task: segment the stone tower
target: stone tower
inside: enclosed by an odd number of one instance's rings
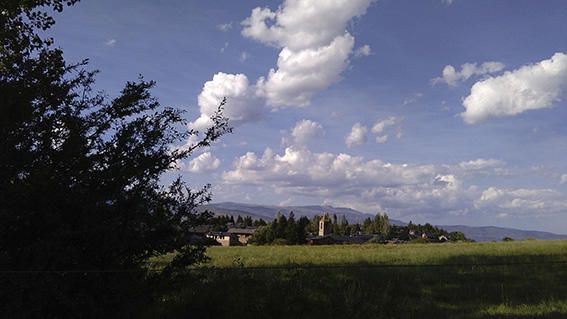
[[[327,213],[325,213],[321,218],[319,222],[319,230],[318,235],[320,236],[324,236],[330,234],[331,230],[331,225],[329,217]]]

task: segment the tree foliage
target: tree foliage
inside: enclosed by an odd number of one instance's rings
[[[0,270],[14,270],[40,274],[63,274],[67,271],[83,271],[86,275],[102,271],[133,271],[144,274],[144,263],[151,257],[174,251],[180,252],[165,268],[168,275],[205,258],[203,247],[187,247],[187,228],[202,222],[207,214],[195,214],[194,207],[210,200],[209,186],[191,191],[179,177],[167,187],[159,183],[164,173],[176,167],[176,163],[190,156],[196,149],[207,146],[231,129],[222,113],[223,101],[213,119],[213,126],[204,132],[188,131],[181,110],[163,106],[149,93],[156,83],[141,78],[127,83],[118,96],[111,99],[103,93],[93,91],[96,71],[86,71],[87,60],[72,64],[65,62],[62,50],[52,47],[53,39],[41,37],[39,31],[48,29],[55,23],[44,8],[62,11],[65,5],[73,5],[77,0],[22,0],[1,2],[0,25],[0,151]],[[126,277],[146,280],[148,276],[103,276],[93,275],[79,284],[70,276],[64,284],[46,275],[34,281],[44,290],[30,289],[32,282],[1,277],[3,288],[1,299],[15,301],[4,305],[21,304],[22,298],[40,298],[35,307],[46,316],[45,309],[61,309],[62,313],[77,311],[77,302],[93,307],[94,296],[111,287],[122,289]],[[192,135],[200,136],[200,141],[182,148],[171,147],[184,142]],[[16,293],[5,294],[10,288]]]
[[[249,242],[258,245],[273,244],[286,244],[293,245],[306,243],[307,231],[310,222],[307,217],[303,216],[298,220],[296,221],[293,211],[287,217],[279,212],[278,213],[272,222],[258,227]]]

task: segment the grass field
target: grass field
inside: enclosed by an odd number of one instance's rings
[[[321,246],[274,246],[212,247],[208,249],[208,254],[211,258],[210,265],[226,268],[238,266],[251,267],[291,266],[298,265],[304,266],[329,265],[397,265],[401,264],[420,265],[458,263],[523,262],[550,260],[567,262],[567,241],[533,241],[474,243],[418,244],[384,245],[343,245]]]
[[[190,313],[208,317],[226,317],[236,313],[237,317],[266,318],[307,318],[316,317],[339,318],[567,318],[567,241],[520,241],[522,242],[488,243],[317,246],[274,246],[212,247],[207,251],[212,260],[204,267],[194,270],[195,278],[191,283],[181,285],[173,292],[165,296],[162,302],[151,315],[181,317]]]

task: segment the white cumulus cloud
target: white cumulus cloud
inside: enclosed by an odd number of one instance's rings
[[[216,170],[220,165],[221,161],[209,152],[204,152],[194,159],[189,162],[186,166],[181,167],[191,172],[197,173],[204,172],[208,172]]]
[[[392,116],[382,120],[380,120],[375,123],[371,129],[371,132],[377,135],[375,139],[376,143],[382,144],[387,142],[390,134],[384,134],[389,131],[394,127],[396,131],[396,137],[401,139],[402,131],[401,124],[401,119],[396,117]]]
[[[252,10],[251,16],[244,20],[242,34],[246,37],[277,47],[285,47],[293,51],[298,51],[329,45],[336,37],[345,34],[346,25],[352,18],[363,15],[366,11],[372,0],[337,0],[329,1],[307,0],[286,0],[275,12],[267,8],[258,7]]]
[[[464,99],[463,104],[465,110],[461,115],[465,122],[471,124],[477,123],[492,117],[501,117],[517,115],[526,111],[552,107],[556,103],[562,100],[567,88],[567,53],[556,53],[549,59],[533,64],[524,66],[518,69],[506,72],[502,75],[481,80],[473,85],[469,96]]]
[[[314,121],[304,119],[297,122],[293,129],[291,134],[296,144],[303,144],[314,138],[324,135],[324,130],[322,126],[318,123]]]
[[[496,211],[509,211],[514,214],[521,215],[531,214],[539,215],[554,214],[564,212],[567,207],[567,202],[562,194],[552,189],[526,189],[522,188],[512,189],[505,189],[494,187],[489,187],[481,193],[480,197],[474,202],[474,206],[478,209],[490,209]]]
[[[356,123],[352,128],[350,132],[346,137],[345,140],[345,144],[346,144],[348,148],[365,143],[367,138],[367,134],[368,128],[360,123]]]
[[[249,152],[234,161],[233,170],[224,173],[223,177],[226,182],[233,183],[245,183],[260,184],[267,181],[275,182],[281,187],[287,188],[318,187],[331,187],[337,191],[347,185],[372,185],[389,186],[422,183],[432,183],[437,173],[433,165],[424,165],[392,164],[377,160],[366,161],[361,157],[352,156],[348,154],[314,153],[305,147],[292,146],[285,148],[283,155],[278,155],[268,148],[264,152],[262,156],[257,156],[254,152]]]
[[[378,159],[370,160],[347,154],[315,153],[304,147],[293,146],[285,148],[283,154],[277,154],[268,148],[260,155],[249,152],[235,160],[232,169],[223,173],[223,180],[229,184],[268,185],[281,194],[316,197],[326,201],[331,200],[336,202],[365,203],[365,207],[383,207],[389,211],[407,212],[413,211],[439,213],[441,209],[462,210],[472,203],[477,193],[463,187],[459,177],[448,172],[445,166],[388,163]]]
[[[340,75],[349,65],[349,57],[352,53],[354,45],[354,37],[346,31],[346,26],[349,21],[365,13],[372,0],[344,0],[324,1],[302,0],[287,0],[276,11],[272,11],[268,8],[255,8],[249,17],[242,22],[243,28],[242,32],[244,36],[275,47],[281,48],[277,63],[277,68],[271,69],[266,77],[261,77],[257,83],[257,94],[266,98],[267,104],[274,108],[293,106],[307,106],[314,94],[328,87],[340,79]]]
[[[494,73],[499,72],[503,70],[505,66],[504,64],[499,62],[492,61],[490,62],[485,62],[479,65],[476,63],[466,63],[461,66],[461,70],[457,71],[454,66],[449,65],[445,66],[442,72],[442,77],[432,79],[432,83],[435,84],[443,82],[450,86],[456,86],[460,82],[465,81],[474,76],[480,76]]]
[[[368,45],[364,45],[356,49],[354,53],[355,57],[359,57],[368,56],[372,54],[372,51],[370,46]]]
[[[315,153],[304,146],[295,145],[286,147],[280,155],[267,147],[262,154],[249,152],[237,158],[230,170],[223,172],[222,177],[226,185],[251,185],[259,187],[271,187],[274,192],[287,196],[305,196],[318,199],[329,204],[344,204],[360,208],[379,207],[399,215],[423,214],[431,216],[442,214],[477,214],[540,215],[564,213],[567,209],[567,202],[564,195],[553,189],[540,189],[518,188],[506,189],[494,187],[482,188],[468,183],[476,176],[501,166],[505,163],[492,159],[479,159],[453,164],[433,165],[429,164],[392,163],[376,159],[368,159],[343,153]]]
[[[305,106],[309,104],[313,95],[338,81],[342,72],[348,65],[348,58],[354,44],[354,38],[348,33],[334,39],[329,45],[297,51],[293,51],[287,48],[283,48],[278,57],[278,68],[270,70],[268,76],[259,78],[257,85],[258,89],[257,93],[267,99],[267,103],[274,108],[279,108],[289,106]]]
[[[263,106],[257,99],[254,94],[254,89],[249,85],[248,78],[243,74],[230,74],[219,72],[213,76],[213,79],[205,83],[198,99],[201,115],[198,119],[190,123],[188,127],[199,130],[203,130],[213,125],[210,117],[217,109],[223,98],[227,97],[228,101],[224,110],[224,115],[229,118],[231,125],[238,125],[245,122],[256,120],[261,117],[263,110]]]

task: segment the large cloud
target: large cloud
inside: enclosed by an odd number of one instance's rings
[[[341,73],[348,67],[354,44],[354,37],[346,31],[346,26],[349,21],[365,13],[372,0],[341,0],[325,1],[303,0],[286,0],[275,13],[267,8],[255,8],[249,17],[242,22],[244,36],[281,49],[277,62],[277,68],[271,68],[266,77],[260,77],[254,85],[250,85],[245,74],[229,74],[221,72],[214,75],[212,80],[206,82],[198,99],[201,115],[189,125],[191,129],[204,130],[212,124],[210,118],[224,96],[229,100],[224,113],[231,121],[232,126],[261,118],[264,103],[275,109],[288,106],[307,106],[313,95],[340,80]],[[218,26],[224,32],[233,25],[228,24]],[[370,53],[370,46],[365,46],[363,52]],[[246,58],[242,54],[241,61]]]
[[[556,53],[549,59],[530,65],[524,66],[516,70],[506,72],[500,76],[487,78],[478,82],[473,85],[469,96],[465,98],[463,104],[466,110],[461,115],[465,122],[472,124],[494,117],[513,116],[531,110],[547,108],[562,100],[567,88],[567,53]]]
[[[337,188],[337,192],[342,187],[369,185],[394,186],[399,185],[414,184],[431,181],[437,174],[434,166],[426,165],[391,164],[378,160],[365,161],[362,157],[352,156],[347,154],[315,153],[304,147],[292,146],[286,148],[282,155],[275,154],[270,148],[266,149],[261,157],[249,152],[237,159],[234,164],[234,169],[224,173],[223,177],[226,182],[233,183],[255,183],[273,182],[283,187],[328,187]]]
[[[521,215],[533,214],[538,215],[543,215],[563,213],[567,210],[567,201],[563,195],[556,190],[548,189],[525,189],[521,188],[515,189],[503,189],[494,187],[490,187],[483,191],[481,195],[474,203],[475,208],[486,210],[489,209],[496,212],[501,212],[502,216],[507,216],[508,214]]]
[[[190,127],[198,130],[203,130],[211,126],[212,122],[210,118],[217,110],[220,103],[225,96],[229,102],[225,105],[224,115],[229,118],[232,125],[238,125],[242,123],[255,120],[261,117],[263,110],[263,106],[254,94],[254,88],[249,85],[248,78],[243,74],[230,74],[219,72],[213,76],[212,80],[206,82],[198,98],[198,102],[201,114],[197,120],[189,124]]]
[[[348,59],[354,45],[354,38],[347,33],[341,36],[337,36],[329,45],[314,48],[310,48],[299,51],[293,51],[287,47],[282,49],[278,58],[278,69],[270,69],[267,78],[261,77],[257,84],[257,94],[266,98],[268,104],[274,108],[289,106],[305,106],[309,104],[313,95],[338,81],[342,72],[348,65]]]
[[[242,32],[244,36],[282,49],[278,57],[277,68],[270,70],[267,77],[261,77],[257,83],[257,94],[266,98],[267,104],[275,108],[290,106],[304,106],[309,104],[312,96],[317,92],[326,88],[340,79],[340,74],[345,70],[349,63],[348,59],[354,48],[354,37],[346,31],[346,24],[355,17],[363,15],[370,4],[373,0],[341,0],[325,1],[303,0],[286,0],[275,13],[267,8],[256,8],[252,10],[251,16],[242,22],[243,28]]]
[[[248,184],[274,187],[276,192],[294,195],[317,197],[325,201],[331,199],[337,201],[363,204],[367,207],[378,206],[401,212],[417,211],[417,210],[434,212],[440,208],[452,210],[464,209],[464,205],[472,202],[474,192],[463,189],[459,177],[453,174],[450,166],[403,164],[388,163],[378,159],[370,160],[348,154],[314,153],[305,147],[297,146],[290,146],[280,155],[267,148],[261,156],[249,152],[235,160],[232,170],[223,173],[223,180],[229,184]]]
[[[498,170],[505,166],[504,162],[493,159],[479,159],[453,164],[435,165],[423,164],[390,163],[377,159],[366,160],[362,157],[347,154],[315,153],[303,146],[294,146],[286,147],[282,154],[278,154],[268,148],[260,156],[250,151],[235,160],[232,169],[223,173],[222,177],[225,183],[231,185],[253,185],[272,188],[277,193],[289,196],[306,196],[318,199],[325,203],[339,205],[346,205],[366,211],[371,208],[380,207],[399,216],[408,216],[419,214],[430,216],[448,214],[497,214],[501,217],[516,214],[553,214],[565,212],[567,205],[564,195],[554,190],[517,188],[513,189],[500,189],[495,187],[483,188],[473,185],[467,185],[471,177],[489,174],[499,174]]]
[[[372,0],[333,0],[329,1],[309,0],[286,0],[276,12],[272,11],[268,8],[262,8],[258,7],[252,10],[251,16],[241,23],[245,28],[241,31],[243,35],[261,42],[278,47],[286,47],[290,50],[297,52],[306,49],[310,49],[325,46],[332,42],[336,37],[342,35],[345,31],[347,23],[353,18],[364,14]]]

